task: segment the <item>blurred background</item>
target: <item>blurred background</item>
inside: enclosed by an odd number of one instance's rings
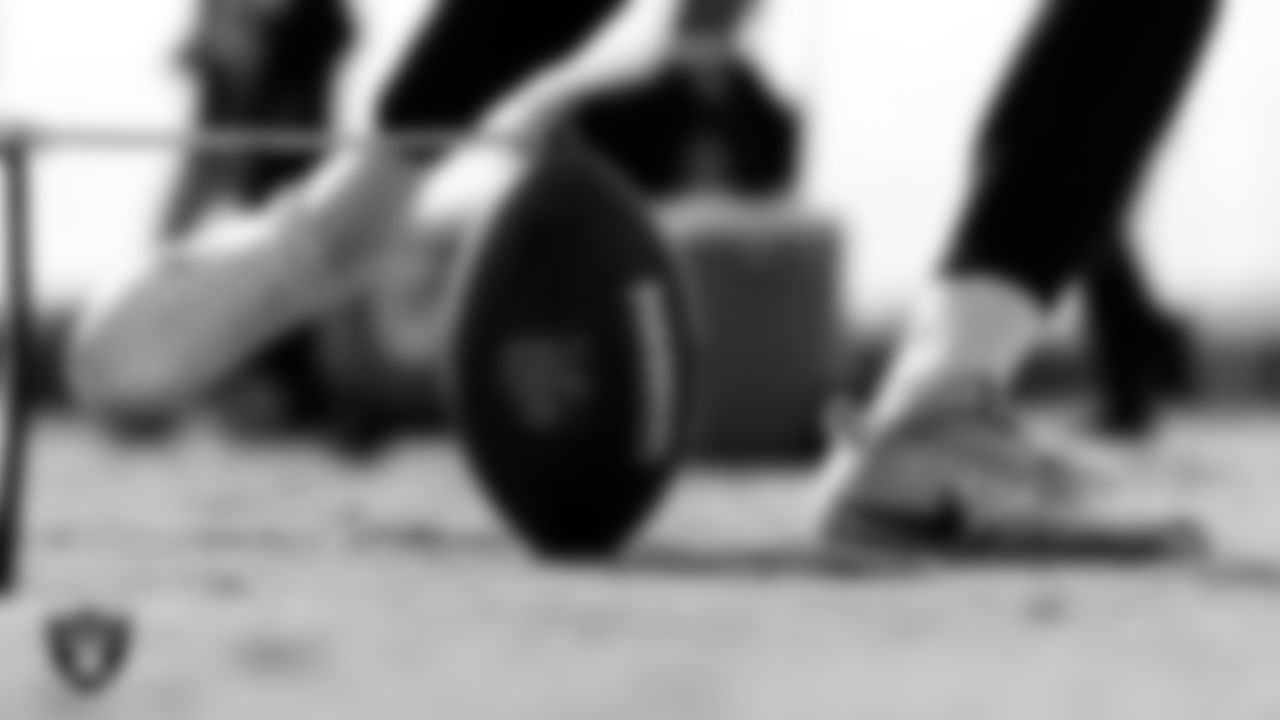
[[[743,104],[727,103],[734,118],[754,117],[763,124],[744,130],[734,120],[716,132],[722,135],[722,156],[762,143],[778,155],[739,173],[702,168],[694,142],[671,152],[681,156],[679,180],[655,180],[649,192],[669,224],[678,255],[694,269],[698,293],[717,338],[712,352],[715,375],[703,404],[703,448],[710,454],[813,452],[824,400],[840,388],[865,389],[906,299],[928,275],[947,237],[967,184],[971,147],[983,111],[1038,0],[760,0],[736,30],[742,54],[735,62],[749,70]],[[1233,0],[1131,221],[1141,274],[1138,304],[1157,306],[1151,320],[1176,329],[1164,334],[1188,357],[1180,382],[1194,375],[1198,400],[1262,399],[1280,387],[1280,6],[1270,0]],[[206,87],[178,60],[210,21],[206,12],[212,0],[0,0],[0,115],[78,124],[195,128]],[[70,150],[45,155],[39,165],[38,260],[43,303],[53,326],[94,291],[145,259],[162,241],[164,219],[190,160],[176,152],[122,153]],[[1146,431],[1156,403],[1117,367],[1127,352],[1101,352],[1107,338],[1095,338],[1091,357],[1078,301],[1066,306],[1055,338],[1029,376],[1028,392],[1086,393],[1123,430]],[[432,0],[347,0],[352,37],[334,71],[330,129],[366,128],[371,101],[417,17],[431,12]],[[337,319],[326,334],[325,387],[338,386],[339,429],[328,427],[356,449],[375,441],[380,426],[405,418],[439,424],[438,407],[387,408],[387,397],[405,394],[367,385],[376,361],[359,335],[360,318]],[[603,109],[582,120],[605,146],[609,137],[609,102],[659,108],[666,102],[716,105],[714,100],[672,100],[662,86],[638,90],[631,98],[601,98]],[[746,304],[757,300],[775,311],[769,322],[737,327],[734,318],[759,315]],[[788,347],[787,357],[760,357],[752,364],[750,348]],[[729,139],[736,131],[765,143]],[[784,328],[800,335],[778,343]]]

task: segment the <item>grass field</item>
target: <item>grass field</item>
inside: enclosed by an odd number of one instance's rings
[[[42,428],[33,475],[27,591],[0,610],[0,718],[343,719],[679,720],[884,719],[1275,718],[1280,710],[1280,533],[1280,417],[1221,414],[1178,419],[1156,448],[1142,455],[1110,455],[1139,482],[1164,482],[1213,516],[1226,544],[1221,560],[1162,568],[1095,567],[838,568],[811,560],[804,549],[802,469],[739,471],[694,469],[630,554],[607,567],[547,567],[531,562],[489,516],[448,443],[405,447],[370,469],[354,472],[310,449],[240,449],[199,433],[159,452],[115,448],[77,428],[58,425]],[[113,690],[94,700],[73,696],[55,678],[41,646],[42,619],[50,607],[83,596],[118,603],[133,615],[136,644],[130,665]]]

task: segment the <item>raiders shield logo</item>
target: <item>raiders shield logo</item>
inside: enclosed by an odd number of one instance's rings
[[[94,692],[103,688],[116,677],[126,661],[129,648],[129,635],[127,621],[121,616],[99,609],[81,609],[54,616],[48,627],[48,646],[54,666],[73,689],[85,692]]]
[[[542,432],[551,432],[564,425],[588,399],[587,363],[588,363],[586,344],[569,337],[545,336],[527,336],[514,339],[503,354],[501,371],[508,396],[516,413],[529,427]]]

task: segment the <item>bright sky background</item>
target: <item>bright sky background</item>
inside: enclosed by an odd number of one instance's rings
[[[839,216],[849,230],[848,300],[858,315],[884,317],[925,277],[943,242],[963,192],[969,147],[978,116],[1038,0],[775,0],[756,36],[761,56],[782,89],[807,104],[811,125],[803,194],[807,201]],[[1280,318],[1280,111],[1280,3],[1270,0],[1232,0],[1198,84],[1137,217],[1144,249],[1163,294],[1210,323],[1229,317]],[[0,0],[0,111],[60,122],[177,126],[184,120],[188,98],[170,60],[194,5],[192,0]],[[146,251],[175,158],[159,153],[127,155],[77,152],[51,154],[41,163],[39,208],[41,278],[52,293],[66,298],[117,272]],[[416,17],[432,0],[356,0],[366,42],[349,70],[342,103],[346,125],[361,127],[370,95]]]

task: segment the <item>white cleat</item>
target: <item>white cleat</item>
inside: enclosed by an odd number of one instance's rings
[[[1014,559],[1086,559],[1132,561],[1184,557],[1203,548],[1198,525],[1174,511],[1161,495],[1104,477],[1076,460],[1043,446],[1018,425],[1010,408],[986,385],[957,383],[934,392],[909,416],[886,431],[875,434],[859,449],[852,440],[842,440],[818,484],[818,527],[821,543],[835,555],[890,551],[907,554]]]

